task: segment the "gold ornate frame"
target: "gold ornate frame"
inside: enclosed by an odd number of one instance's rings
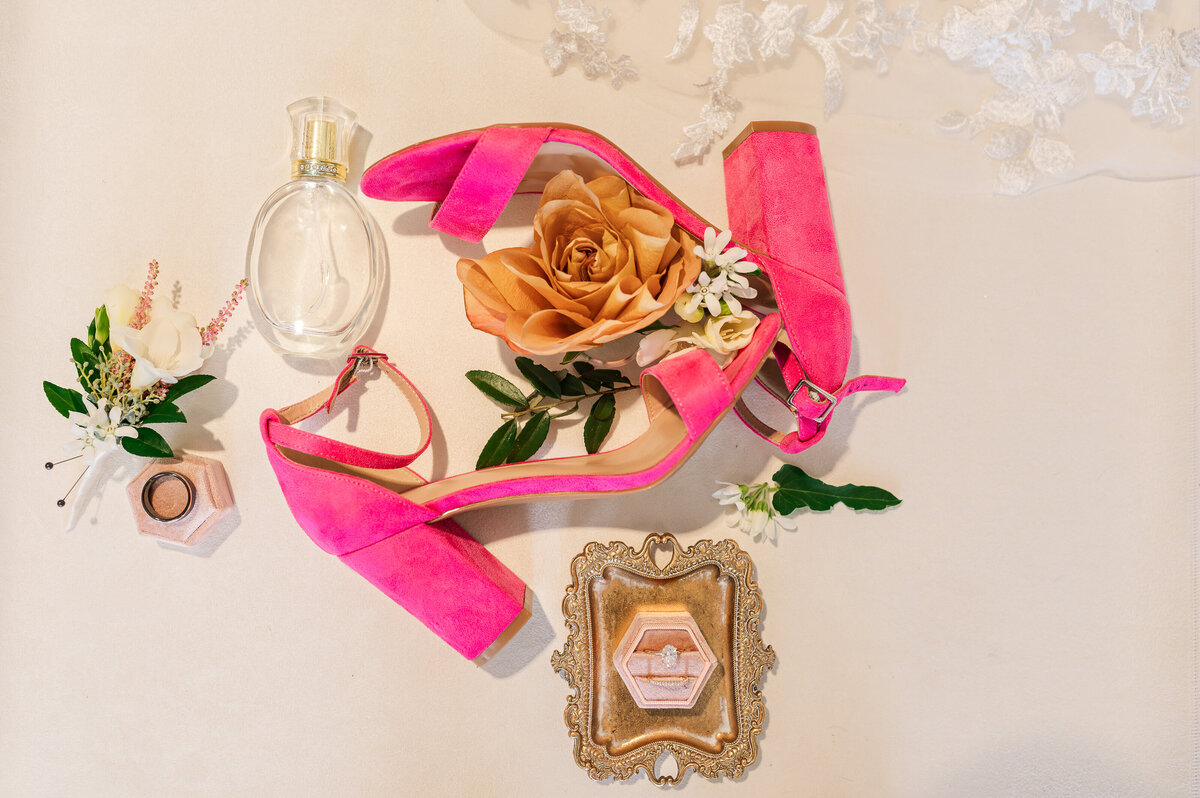
[[[702,540],[685,550],[671,534],[651,534],[638,552],[624,542],[590,543],[572,560],[572,581],[563,600],[564,619],[569,633],[563,650],[552,653],[551,664],[573,687],[564,714],[576,761],[594,780],[631,778],[641,768],[655,785],[679,784],[690,768],[706,778],[737,777],[758,757],[756,736],[762,733],[766,712],[759,684],[764,669],[775,665],[775,651],[762,643],[760,628],[762,601],[750,557],[731,540]],[[690,610],[706,626],[722,665],[704,690],[722,693],[707,704],[712,710],[641,710],[613,687],[612,641],[638,611],[666,606]],[[653,606],[632,606],[629,597],[639,594],[627,590],[625,596],[601,606],[614,579],[642,585],[642,595],[653,595]],[[675,758],[678,771],[674,776],[655,773],[657,762],[668,752]],[[723,599],[718,603],[705,596],[701,578],[709,585],[720,583]],[[672,558],[661,568],[655,563],[655,551],[671,548]],[[604,729],[620,727],[627,738],[614,747],[613,735]]]

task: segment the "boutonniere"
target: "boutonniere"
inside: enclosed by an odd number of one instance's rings
[[[120,284],[106,292],[103,304],[95,309],[84,338],[71,338],[69,346],[76,377],[76,387],[65,387],[46,381],[42,383],[45,395],[56,411],[70,422],[73,439],[63,446],[76,454],[58,462],[46,462],[47,469],[68,461],[81,458],[86,468],[58,505],[65,506],[68,496],[88,473],[97,474],[100,461],[119,449],[146,458],[174,457],[174,451],[155,426],[187,421],[176,400],[216,379],[212,375],[197,373],[214,350],[214,344],[247,288],[246,279],[238,282],[229,299],[207,326],[199,327],[194,316],[154,296],[160,270],[157,261],[151,261],[142,291]]]

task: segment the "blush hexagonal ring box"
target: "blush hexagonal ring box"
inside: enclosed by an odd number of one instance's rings
[[[775,664],[774,651],[762,642],[760,631],[762,601],[749,556],[732,541],[702,540],[685,550],[672,535],[650,535],[639,552],[624,543],[591,543],[572,561],[572,580],[562,604],[569,635],[563,650],[552,654],[552,665],[575,688],[564,713],[577,762],[594,779],[629,779],[642,769],[655,784],[679,784],[690,769],[711,780],[724,775],[737,778],[758,756],[756,737],[765,724],[765,707],[759,685],[764,669]]]
[[[640,612],[636,614],[613,655],[613,664],[637,706],[644,709],[690,709],[694,707],[701,692],[717,665],[716,657],[688,611],[671,612]]]

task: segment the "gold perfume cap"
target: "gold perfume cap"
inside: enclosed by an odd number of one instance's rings
[[[324,177],[345,181],[347,175],[348,143],[356,124],[356,114],[334,100],[324,97],[313,97],[294,103],[287,108],[293,119],[292,177]]]
[[[306,119],[303,146],[303,159],[308,160],[313,159],[336,163],[336,124],[330,119]]]

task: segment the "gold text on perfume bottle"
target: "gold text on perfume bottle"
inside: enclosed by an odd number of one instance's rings
[[[305,177],[325,177],[345,181],[347,174],[346,166],[333,162],[314,159],[294,160],[291,172],[292,178]]]

